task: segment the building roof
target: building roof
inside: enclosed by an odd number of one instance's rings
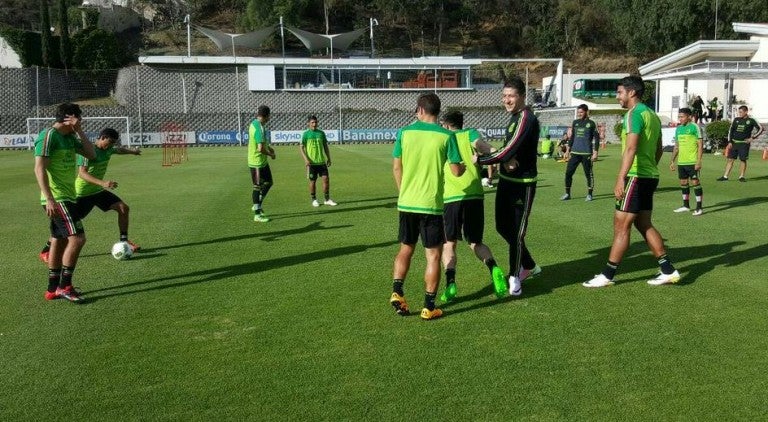
[[[761,79],[768,78],[768,63],[752,62],[752,58],[758,50],[762,42],[768,42],[768,40],[752,39],[750,40],[700,40],[641,66],[639,70],[644,79],[652,80],[694,78],[699,79],[715,79],[720,80],[735,77],[741,79]],[[768,37],[768,24],[748,23],[733,23],[734,31],[758,37]]]

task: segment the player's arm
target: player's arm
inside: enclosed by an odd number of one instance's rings
[[[80,141],[80,145],[76,147],[77,153],[88,159],[95,159],[95,150],[92,142],[88,138],[82,129],[81,124],[82,119],[74,116],[69,116],[65,118],[64,123],[72,127]]]
[[[45,156],[35,156],[34,172],[38,185],[46,201],[45,208],[46,206],[46,213],[48,217],[52,217],[56,214],[55,201],[49,185],[47,173],[47,169],[50,163],[50,158]]]
[[[532,112],[528,109],[524,109],[521,113],[514,132],[509,135],[505,143],[501,149],[488,155],[478,157],[478,163],[482,165],[500,163],[504,163],[513,159],[523,141],[531,130],[531,120],[533,119]]]
[[[698,137],[697,142],[697,160],[694,168],[695,168],[696,171],[700,170],[702,166],[703,152],[704,148],[703,147],[703,139]]]
[[[402,162],[401,158],[397,157],[396,156],[393,160],[393,174],[398,191],[400,190],[402,178]]]
[[[87,183],[103,187],[109,189],[113,189],[118,187],[118,183],[116,181],[99,179],[88,173],[87,168],[88,170],[87,164],[82,166],[78,166],[78,176],[87,182]]]
[[[258,142],[257,147],[257,151],[260,153],[270,156],[271,158],[275,159],[275,157],[274,150],[264,142]]]
[[[732,142],[734,131],[735,133],[736,127],[736,119],[734,119],[731,124],[728,134],[728,139],[727,139],[729,143]]]
[[[661,128],[659,127],[658,131],[656,134],[656,139],[658,139],[656,147],[655,158],[655,162],[657,166],[663,156],[663,152],[662,135]]]
[[[324,134],[322,135],[323,141],[323,147],[325,152],[326,158],[326,165],[330,167],[331,165],[331,158],[329,146],[326,138],[324,132],[320,132]]]
[[[671,157],[671,161],[669,166],[670,170],[674,171],[676,168],[676,160],[678,156],[679,153],[679,149],[678,144],[675,139],[673,149]]]
[[[592,132],[592,141],[591,145],[593,146],[591,161],[596,161],[598,157],[598,153],[600,146],[600,137],[598,128],[594,121],[590,121],[593,129]]]
[[[466,166],[462,162],[462,158],[459,149],[458,145],[457,140],[454,134],[451,134],[447,142],[447,158],[451,172],[454,176],[458,177],[462,176],[466,169]]]
[[[614,192],[616,199],[620,199],[624,196],[625,180],[630,169],[634,161],[637,149],[637,145],[639,140],[639,135],[636,133],[629,133],[626,138],[625,149],[622,155],[620,168],[618,173],[616,182],[614,188]]]
[[[310,162],[306,152],[306,132],[305,134],[302,138],[301,144],[299,145],[299,149],[305,164],[305,166],[309,166]]]
[[[752,140],[757,140],[763,133],[765,129],[764,129],[760,123],[755,120],[755,124],[757,129],[758,129],[757,133],[752,136],[751,139]]]
[[[136,155],[141,155],[141,149],[137,148],[128,148],[120,146],[120,147],[115,148],[117,154],[123,155],[127,154]]]

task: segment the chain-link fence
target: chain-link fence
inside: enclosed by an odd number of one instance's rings
[[[276,78],[284,78],[287,88],[273,91],[250,91],[247,66],[208,66],[167,67],[135,66],[102,72],[36,68],[16,69],[0,69],[0,86],[6,95],[0,102],[0,134],[27,134],[27,118],[42,119],[53,116],[56,104],[67,101],[78,101],[86,117],[129,117],[133,141],[144,143],[146,133],[160,133],[170,124],[190,133],[234,132],[246,131],[259,105],[266,104],[272,109],[270,128],[274,131],[305,130],[308,115],[317,115],[322,128],[338,130],[396,129],[413,121],[416,98],[420,92],[435,91],[441,97],[443,109],[458,108],[464,112],[466,125],[479,128],[503,128],[508,118],[500,104],[501,73],[477,72],[481,83],[472,84],[476,89],[467,88],[473,76],[469,69],[359,69],[349,68],[333,71],[329,69],[289,68],[284,72],[276,71]],[[572,111],[548,116],[548,124],[568,125],[572,120]],[[529,89],[528,102],[533,105],[536,92]],[[349,140],[340,135],[340,141]]]

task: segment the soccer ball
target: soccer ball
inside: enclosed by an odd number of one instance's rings
[[[129,259],[132,255],[132,250],[130,246],[127,242],[122,241],[114,244],[112,248],[111,253],[114,258],[118,260],[125,260]]]

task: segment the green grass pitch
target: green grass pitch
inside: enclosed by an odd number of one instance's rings
[[[121,183],[116,192],[131,206],[130,237],[144,248],[131,261],[117,262],[108,253],[118,237],[115,213],[94,212],[84,221],[88,238],[74,278],[89,301],[83,305],[43,300],[47,271],[36,255],[48,235],[46,219],[40,208],[31,151],[6,151],[0,154],[0,226],[3,292],[0,296],[0,418],[4,420],[304,420],[748,420],[765,418],[768,356],[768,266],[766,236],[768,209],[768,166],[754,150],[746,183],[715,181],[724,168],[724,157],[706,155],[702,174],[706,212],[700,217],[672,212],[681,202],[676,174],[668,171],[669,152],[662,158],[662,179],[655,200],[654,219],[683,278],[680,285],[653,287],[644,283],[657,272],[657,264],[636,231],[613,287],[593,290],[580,286],[605,264],[612,235],[613,189],[620,148],[609,145],[596,164],[596,201],[584,203],[585,181],[580,168],[574,177],[573,200],[562,202],[564,164],[540,159],[540,179],[526,241],[544,273],[524,283],[522,298],[494,299],[487,271],[463,244],[458,251],[459,298],[445,307],[446,317],[433,321],[396,316],[388,304],[397,230],[396,190],[391,171],[391,145],[337,145],[332,147],[331,190],[338,207],[311,208],[303,164],[297,146],[278,146],[272,167],[276,184],[264,204],[271,223],[253,223],[245,147],[190,148],[188,163],[163,169],[160,149],[146,149],[142,156],[114,156],[107,176]],[[422,308],[424,253],[419,245],[404,289],[413,309]],[[486,240],[506,272],[507,249],[493,227],[493,188],[486,197]]]

